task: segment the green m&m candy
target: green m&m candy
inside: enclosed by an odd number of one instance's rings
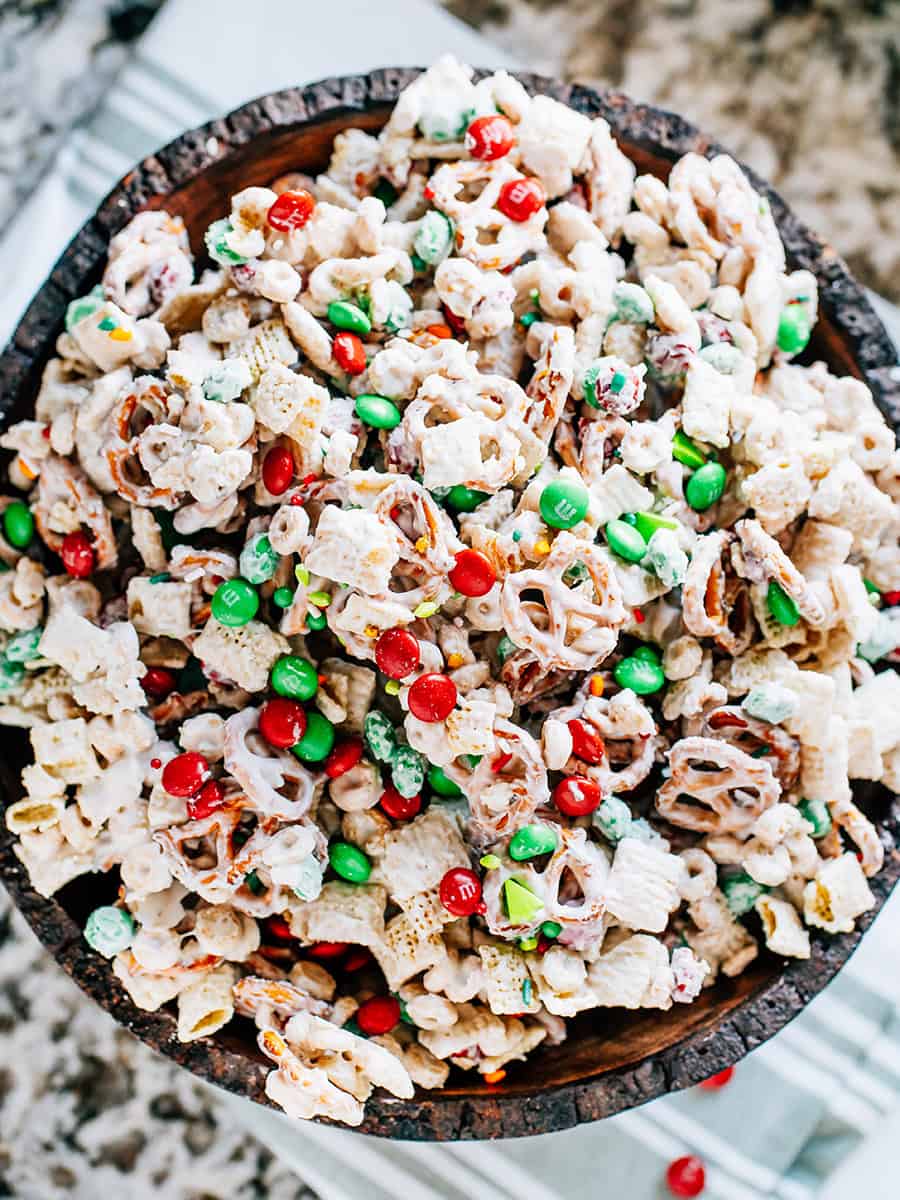
[[[802,305],[794,303],[786,306],[781,312],[777,334],[777,346],[785,353],[793,355],[801,352],[809,342],[812,327],[809,315]]]
[[[680,428],[672,437],[672,449],[673,457],[684,465],[693,468],[698,468],[704,465],[707,460],[706,456],[692,440]]]
[[[211,606],[212,615],[220,624],[230,627],[241,627],[251,621],[255,616],[259,607],[259,597],[254,586],[242,579],[236,578],[222,582],[212,597]]]
[[[720,499],[725,489],[727,473],[720,463],[711,461],[698,468],[688,480],[685,486],[685,496],[690,507],[697,511],[705,511]]]
[[[614,678],[620,687],[630,689],[638,695],[649,695],[658,691],[665,685],[665,677],[661,664],[645,656],[639,657],[635,655],[622,659],[614,668]]]
[[[9,638],[3,651],[6,660],[11,663],[25,663],[39,658],[38,647],[43,631],[43,626],[36,626],[31,629],[17,632]]]
[[[319,762],[327,757],[334,745],[335,739],[335,728],[329,720],[316,710],[307,711],[307,720],[306,731],[300,741],[291,747],[291,752],[303,761],[310,762]]]
[[[320,631],[327,626],[327,619],[324,613],[319,612],[313,613],[307,613],[306,622],[306,627],[312,631]]]
[[[445,503],[455,511],[469,513],[473,511],[489,497],[489,493],[469,488],[460,484],[452,487],[445,497]]]
[[[771,580],[768,586],[767,595],[767,606],[771,615],[779,624],[790,627],[796,626],[801,618],[797,605],[777,581]]]
[[[339,329],[346,330],[363,336],[371,332],[371,321],[362,308],[352,302],[344,300],[330,302],[327,309],[328,320]]]
[[[543,490],[540,497],[539,506],[541,515],[546,524],[554,528],[569,529],[578,524],[585,518],[589,507],[590,497],[587,488],[579,481],[562,477],[552,481]]]
[[[632,653],[632,657],[640,661],[644,661],[656,664],[661,663],[661,655],[658,649],[650,644],[646,643],[637,647]]]
[[[546,937],[552,939],[558,937],[562,931],[562,927],[558,922],[552,921],[546,921],[541,926],[541,933]]]
[[[254,584],[264,583],[273,577],[280,563],[281,557],[272,547],[268,535],[264,533],[259,533],[250,538],[242,549],[239,560],[239,567],[243,578]]]
[[[553,853],[557,847],[557,838],[554,832],[545,826],[535,824],[522,827],[511,838],[508,849],[509,857],[516,861],[525,861],[544,854]]]
[[[20,500],[15,500],[3,511],[3,530],[7,541],[13,546],[19,549],[25,549],[32,540],[34,533],[34,518],[28,506]]]
[[[432,764],[427,771],[427,781],[431,789],[438,795],[449,798],[458,798],[463,794],[460,788],[449,778],[441,767]]]
[[[272,596],[273,603],[279,608],[285,609],[290,607],[293,601],[293,593],[289,587],[281,587],[276,589]]]
[[[354,404],[354,410],[357,416],[367,425],[377,429],[392,430],[399,424],[402,418],[400,411],[395,403],[388,398],[377,394],[364,393],[356,397]]]
[[[361,849],[350,843],[340,841],[332,843],[329,849],[329,862],[334,870],[342,879],[355,884],[362,884],[367,882],[371,873],[371,863],[368,857]]]
[[[110,958],[123,951],[131,945],[134,933],[134,919],[127,910],[116,906],[102,906],[94,910],[87,919],[84,935],[90,947],[105,957]]]
[[[454,241],[454,227],[449,218],[437,210],[429,210],[422,218],[414,240],[414,250],[425,264],[434,266],[440,263],[451,251]]]
[[[604,530],[607,542],[611,550],[619,557],[628,562],[635,563],[640,562],[647,550],[647,543],[638,528],[615,518],[607,523]]]
[[[814,839],[822,838],[830,832],[832,827],[832,818],[826,802],[820,799],[802,799],[798,805],[798,810],[803,819],[812,826],[811,835]]]
[[[318,691],[318,674],[311,661],[294,655],[286,655],[278,659],[272,668],[270,677],[273,690],[279,695],[302,701],[309,701]]]

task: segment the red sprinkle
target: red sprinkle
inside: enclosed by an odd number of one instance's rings
[[[698,1196],[705,1188],[705,1171],[702,1161],[695,1156],[685,1156],[673,1161],[669,1166],[666,1173],[666,1182],[671,1193],[677,1197],[692,1198]]]
[[[895,590],[882,593],[882,602],[889,607],[900,605],[900,590]]]
[[[367,363],[364,344],[355,333],[348,331],[342,331],[335,336],[332,347],[333,357],[340,367],[349,374],[355,376],[365,371]]]
[[[51,429],[49,425],[45,425],[41,431],[43,439],[49,440],[51,433]]]
[[[573,743],[573,752],[576,757],[589,764],[596,765],[603,761],[605,754],[605,746],[602,738],[579,719],[573,719],[568,722],[568,727]]]
[[[95,562],[95,554],[92,544],[86,535],[81,530],[68,533],[63,539],[60,551],[60,556],[67,573],[76,578],[87,578],[93,573]]]
[[[445,720],[456,706],[458,695],[456,685],[450,677],[439,673],[426,673],[414,681],[409,690],[407,698],[409,710],[416,718],[427,723],[437,723]]]
[[[408,820],[417,815],[421,809],[422,803],[421,795],[417,794],[411,797],[404,797],[392,785],[387,787],[380,797],[380,807],[389,818],[396,821]]]
[[[341,776],[358,764],[362,757],[363,751],[363,744],[360,738],[350,738],[336,744],[325,760],[323,767],[324,772],[328,778],[335,779]]]
[[[455,313],[444,304],[443,311],[446,320],[452,331],[457,334],[466,333],[465,319]]]
[[[220,783],[214,780],[208,780],[201,789],[198,795],[187,799],[187,810],[189,817],[193,820],[205,819],[222,806],[225,796],[224,790]]]
[[[302,481],[301,481],[303,485],[309,485],[317,481],[318,477],[315,473],[310,473],[303,477]]]
[[[603,799],[600,787],[593,781],[585,777],[573,776],[564,779],[554,788],[553,800],[560,812],[568,816],[576,817],[593,813],[599,806]]]
[[[290,927],[283,917],[277,915],[273,915],[267,919],[265,925],[266,933],[276,939],[285,941],[292,940],[294,935],[292,933]]]
[[[281,495],[287,490],[293,480],[294,472],[294,462],[292,452],[285,446],[276,446],[269,450],[264,459],[262,469],[263,484],[272,495]]]
[[[643,624],[646,619],[641,609],[636,607],[632,610],[634,619],[637,624]]]
[[[154,770],[158,770],[162,765],[162,760],[158,758],[154,758],[150,760],[150,767]]]
[[[330,959],[339,957],[345,953],[349,947],[349,943],[324,941],[314,944],[306,949],[306,953],[311,957],[318,959]]]
[[[355,1020],[361,1031],[368,1036],[377,1036],[389,1033],[399,1022],[401,1018],[401,1010],[399,1002],[392,996],[375,997],[363,1003],[355,1013]]]
[[[513,128],[509,120],[500,114],[493,114],[479,117],[472,121],[466,132],[464,142],[465,148],[472,158],[483,161],[492,161],[503,157],[509,153],[515,143],[515,136]]]
[[[542,208],[546,200],[545,192],[540,182],[533,178],[520,178],[508,181],[502,185],[497,202],[497,208],[512,221],[525,222]]]
[[[303,227],[309,220],[316,206],[315,198],[305,188],[295,191],[286,191],[281,193],[269,209],[267,216],[268,224],[273,228],[282,232],[289,232]]]
[[[268,743],[276,748],[287,749],[297,744],[305,734],[307,722],[305,711],[300,703],[287,697],[274,697],[263,705],[259,715],[259,731]]]
[[[141,680],[142,687],[146,695],[155,700],[162,700],[175,689],[177,680],[175,674],[170,670],[160,667],[149,667]]]
[[[418,640],[411,632],[400,627],[385,630],[377,639],[374,651],[375,661],[379,670],[392,679],[401,679],[409,675],[418,667],[420,660],[420,648]]]
[[[305,503],[305,498],[298,493],[291,497],[289,502],[291,506],[302,507]]]
[[[711,728],[716,730],[727,727],[747,728],[748,724],[745,720],[736,714],[721,711],[711,714],[708,719],[708,723]]]
[[[491,763],[491,771],[494,773],[498,773],[503,770],[506,765],[512,760],[513,755],[507,752],[500,755]]]
[[[439,897],[444,908],[454,916],[463,917],[486,911],[486,907],[483,901],[481,879],[472,871],[465,868],[452,868],[444,874],[439,886]]]
[[[716,1091],[726,1086],[731,1080],[735,1072],[735,1068],[733,1066],[713,1075],[700,1083],[700,1087],[706,1090]]]
[[[351,951],[341,965],[344,972],[355,972],[371,965],[373,960],[371,953],[366,947],[358,946]]]
[[[189,751],[178,755],[168,762],[162,771],[162,785],[169,794],[177,797],[188,798],[196,795],[210,776],[209,764],[203,755],[197,752]]]
[[[469,597],[481,597],[488,593],[496,582],[496,572],[488,557],[476,549],[466,548],[458,553],[455,558],[455,563],[449,574],[449,579],[454,588],[463,595]]]

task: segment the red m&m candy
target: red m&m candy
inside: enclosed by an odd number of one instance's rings
[[[195,796],[201,789],[210,776],[209,764],[203,755],[197,752],[189,751],[178,755],[167,763],[163,769],[161,779],[164,789],[171,795],[184,798]]]
[[[438,673],[429,673],[421,676],[413,682],[409,690],[407,700],[410,712],[422,722],[435,723],[445,720],[456,706],[458,695],[455,683],[448,676]]]
[[[568,722],[568,727],[573,743],[573,752],[576,757],[587,763],[594,765],[599,763],[603,760],[605,753],[605,746],[602,738],[579,719],[573,719]]]
[[[93,573],[95,562],[95,554],[92,544],[86,535],[81,530],[68,533],[63,539],[59,555],[68,574],[76,578],[87,578]]]
[[[141,680],[141,685],[146,695],[155,700],[162,700],[173,691],[176,685],[176,676],[172,671],[162,667],[149,667]]]
[[[363,752],[363,744],[360,738],[349,738],[336,744],[325,760],[323,766],[324,774],[331,779],[335,779],[346,773],[360,762]]]
[[[366,356],[364,344],[357,334],[347,331],[342,331],[335,336],[332,347],[333,357],[340,367],[350,375],[358,375],[366,369]]]
[[[706,1090],[716,1091],[728,1085],[732,1078],[735,1072],[735,1067],[729,1067],[718,1073],[713,1075],[701,1082],[699,1086]]]
[[[389,1033],[399,1022],[401,1018],[401,1010],[399,1002],[393,997],[389,996],[374,997],[364,1002],[355,1013],[355,1020],[361,1031],[368,1036],[377,1036]]]
[[[303,738],[307,724],[306,714],[301,704],[294,700],[280,696],[269,700],[263,705],[259,715],[259,731],[269,744],[278,748],[286,749],[295,745]]]
[[[507,118],[499,114],[478,117],[472,121],[466,132],[464,142],[466,150],[473,158],[484,161],[492,161],[507,155],[515,143],[515,134],[511,123]]]
[[[393,820],[408,820],[418,814],[422,805],[421,795],[417,794],[411,797],[404,797],[392,786],[388,786],[382,794],[379,803],[385,814]]]
[[[482,886],[479,877],[471,870],[464,868],[452,868],[444,874],[439,886],[439,897],[444,908],[454,916],[462,917],[485,912],[485,907],[482,897]]]
[[[512,221],[523,223],[540,210],[546,199],[544,189],[538,180],[533,178],[521,178],[508,181],[502,185],[497,202],[497,208]]]
[[[702,1161],[695,1156],[685,1156],[673,1161],[667,1169],[666,1178],[667,1185],[671,1193],[676,1197],[691,1198],[698,1196],[705,1188],[705,1171]]]
[[[478,550],[468,548],[461,551],[456,555],[454,567],[449,571],[449,579],[455,589],[463,595],[469,597],[479,597],[488,593],[496,581],[496,572],[488,557]]]
[[[191,820],[202,820],[223,806],[225,795],[224,790],[221,784],[214,780],[208,780],[202,787],[197,795],[190,797],[187,802],[187,813]]]
[[[379,669],[391,679],[401,679],[410,674],[418,667],[420,660],[420,649],[418,641],[414,635],[406,629],[397,627],[384,631],[379,637],[375,646],[375,661]]]
[[[268,223],[272,228],[282,232],[289,232],[303,227],[309,220],[316,206],[315,198],[305,189],[294,191],[286,191],[280,194],[270,208],[267,217]]]
[[[553,800],[559,811],[568,816],[576,817],[589,814],[595,811],[602,801],[602,793],[600,787],[593,781],[585,777],[571,776],[561,781],[553,791]]]
[[[294,476],[294,463],[293,456],[288,448],[284,446],[276,446],[269,450],[264,459],[262,469],[263,484],[272,495],[281,495],[289,488]]]

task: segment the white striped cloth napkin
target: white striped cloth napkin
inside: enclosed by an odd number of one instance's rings
[[[896,933],[900,909],[897,898],[874,925],[850,965],[796,1022],[741,1063],[730,1085],[719,1093],[693,1089],[590,1127],[503,1143],[422,1145],[367,1139],[349,1131],[292,1124],[279,1115],[228,1095],[223,1102],[326,1200],[588,1200],[659,1200],[666,1164],[686,1153],[697,1153],[707,1165],[707,1195],[718,1200],[808,1200],[897,1199],[896,1173],[884,1167],[900,1162],[900,1083],[900,957]],[[510,57],[423,0],[391,0],[387,6],[352,0],[333,6],[219,0],[215,6],[169,0],[95,116],[70,139],[51,172],[0,242],[6,284],[0,295],[0,338],[11,332],[14,321],[70,236],[128,166],[174,136],[261,93],[325,76],[398,63],[426,62],[447,49],[476,64],[512,65]],[[885,318],[900,331],[899,312],[880,302]]]

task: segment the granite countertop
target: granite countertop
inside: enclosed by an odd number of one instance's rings
[[[617,88],[681,113],[711,132],[774,183],[812,226],[827,233],[866,284],[900,301],[900,5],[890,0],[617,0],[445,0],[445,6],[535,70]],[[298,1200],[312,1195],[252,1137],[238,1126],[214,1092],[134,1040],[85,998],[44,952],[0,890],[0,1195],[26,1200],[92,1200],[105,1193],[117,1200]],[[91,109],[128,55],[128,45],[163,0],[138,5],[120,0],[20,0],[0,6],[0,222],[5,222],[37,182],[74,120]]]

